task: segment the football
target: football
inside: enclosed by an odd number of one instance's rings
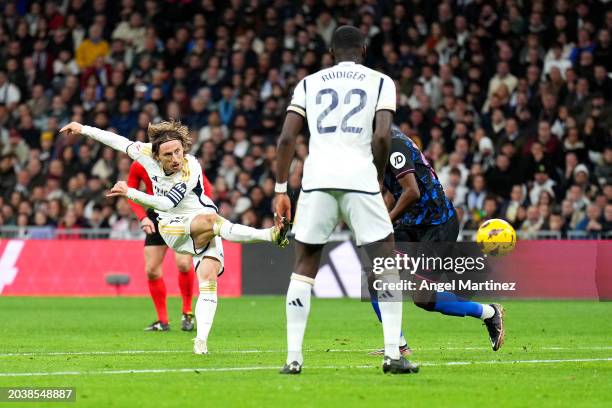
[[[500,219],[491,219],[484,222],[478,229],[476,237],[476,241],[484,253],[494,256],[502,256],[508,254],[514,249],[516,242],[516,233],[514,229],[507,221]]]

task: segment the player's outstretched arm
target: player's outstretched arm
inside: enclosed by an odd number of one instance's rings
[[[106,131],[93,127],[83,125],[77,122],[71,122],[59,131],[63,133],[65,132],[68,137],[75,135],[82,134],[102,143],[114,149],[128,154],[128,148],[133,142],[126,138],[108,131]]]
[[[186,188],[185,183],[180,183],[176,185],[164,196],[160,196],[150,195],[137,189],[128,187],[127,183],[124,181],[118,181],[113,187],[107,197],[112,197],[123,196],[139,204],[161,211],[167,211],[176,206],[185,194]]]
[[[277,146],[276,181],[276,186],[275,190],[277,194],[275,208],[277,216],[286,218],[287,220],[291,220],[291,206],[289,198],[286,193],[290,167],[295,151],[296,138],[302,128],[304,119],[301,115],[292,111],[288,111],[286,116]]]

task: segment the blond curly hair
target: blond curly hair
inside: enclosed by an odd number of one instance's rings
[[[152,152],[156,157],[159,153],[160,145],[166,142],[174,140],[179,140],[181,143],[186,153],[191,145],[191,139],[188,127],[173,119],[169,121],[164,121],[155,124],[151,123],[148,126],[147,132],[149,140],[152,145]]]

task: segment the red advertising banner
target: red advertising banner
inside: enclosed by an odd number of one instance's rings
[[[107,274],[122,274],[130,276],[130,283],[119,290],[122,295],[149,295],[144,268],[143,243],[138,241],[92,240],[0,240],[0,295],[57,296],[111,296],[117,293],[116,288],[106,283]],[[491,260],[497,270],[493,279],[517,283],[515,292],[507,294],[513,298],[612,299],[612,241],[576,240],[572,241],[519,241],[515,250],[508,256]],[[285,294],[292,266],[294,254],[292,248],[280,250],[268,245],[243,246],[234,243],[224,242],[225,258],[225,271],[219,282],[219,295],[224,296],[239,296],[243,293],[252,294]],[[315,288],[315,295],[326,297],[359,297],[358,289],[360,265],[354,248],[350,242],[335,243],[324,258]],[[178,295],[177,272],[173,256],[169,250],[164,263],[164,274],[169,295]],[[243,282],[242,263],[250,267]],[[357,285],[353,294],[352,283]]]
[[[111,296],[117,294],[117,289],[106,282],[107,274],[123,274],[129,276],[129,283],[119,289],[119,294],[141,296],[149,294],[144,266],[143,241],[89,240],[0,240],[0,295],[57,296]],[[220,296],[240,296],[242,292],[242,249],[240,244],[224,242],[225,270],[219,281],[218,289]],[[166,284],[169,295],[179,295],[178,273],[171,250],[166,255],[163,267]]]
[[[489,260],[496,270],[495,278],[499,280],[516,282],[516,291],[508,297],[519,298],[596,299],[612,299],[612,241],[580,240],[569,240],[565,241],[518,241],[515,250],[507,256]]]

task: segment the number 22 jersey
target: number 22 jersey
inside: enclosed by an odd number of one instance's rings
[[[317,72],[304,78],[296,85],[291,102],[287,110],[302,115],[307,121],[310,134],[309,155],[304,164],[302,187],[304,191],[331,189],[364,192],[374,194],[379,192],[379,186],[371,148],[375,113],[380,110],[396,111],[396,91],[395,84],[388,76],[359,64],[352,62],[341,62],[334,66]]]

